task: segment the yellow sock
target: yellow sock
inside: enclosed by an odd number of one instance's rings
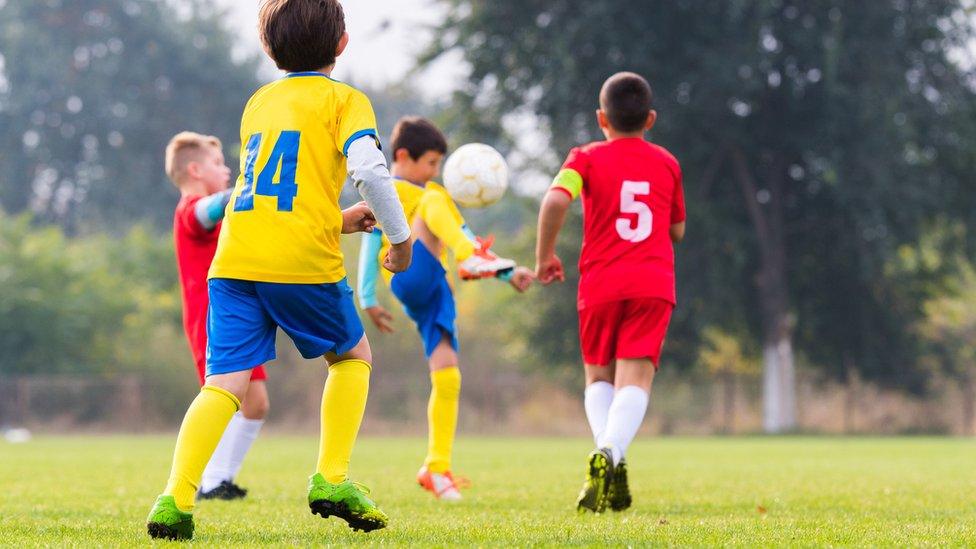
[[[240,408],[240,401],[231,393],[215,386],[204,386],[189,407],[182,423],[176,444],[171,472],[164,494],[173,496],[178,509],[187,512],[192,511],[195,501],[195,496],[204,470],[232,417]]]
[[[429,438],[428,453],[425,464],[430,472],[443,473],[450,470],[451,464],[452,449],[455,436],[458,414],[459,397],[461,384],[461,375],[458,367],[454,366],[431,372],[432,389],[428,407]]]
[[[328,481],[334,484],[344,481],[347,476],[350,458],[361,423],[367,399],[371,366],[363,360],[344,360],[330,366],[323,393],[321,413],[321,429],[320,446],[317,470]]]

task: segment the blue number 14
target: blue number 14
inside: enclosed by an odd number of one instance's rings
[[[290,212],[293,208],[293,202],[297,192],[296,175],[300,135],[299,131],[283,131],[275,144],[267,162],[257,175],[257,180],[255,185],[255,167],[262,138],[261,133],[251,134],[245,147],[244,186],[234,205],[234,211],[249,211],[254,209],[254,194],[278,198],[276,210]],[[274,177],[278,173],[278,182],[274,183]]]

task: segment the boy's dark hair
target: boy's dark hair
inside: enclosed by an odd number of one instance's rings
[[[642,76],[632,72],[619,72],[607,79],[603,85],[600,94],[600,108],[605,112],[611,126],[618,131],[628,133],[643,130],[649,112],[652,107],[653,94],[650,85]]]
[[[314,71],[333,65],[336,60],[336,50],[345,30],[344,11],[338,0],[264,0],[259,13],[259,31],[262,44],[266,52],[280,69],[290,72]]]
[[[428,151],[434,151],[445,155],[447,151],[447,142],[444,134],[430,121],[420,116],[408,116],[402,118],[396,123],[391,136],[391,149],[394,155],[398,149],[406,149],[413,160],[417,160]]]

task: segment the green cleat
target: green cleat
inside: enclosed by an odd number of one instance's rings
[[[628,509],[632,503],[632,498],[629,490],[626,463],[625,458],[621,460],[614,469],[612,480],[610,484],[609,503],[609,507],[616,512],[622,511]]]
[[[599,514],[606,510],[610,486],[613,481],[614,469],[611,451],[608,447],[592,451],[588,457],[588,475],[577,500],[577,511],[582,514],[589,511]]]
[[[388,519],[387,515],[380,510],[373,501],[368,498],[369,490],[361,484],[346,480],[338,484],[333,484],[325,480],[319,472],[310,477],[308,499],[311,512],[326,518],[334,516],[345,520],[351,529],[366,532],[383,528],[387,525]]]
[[[194,526],[192,513],[187,513],[179,510],[172,495],[159,495],[147,518],[147,526],[148,534],[153,538],[163,538],[171,540],[189,540],[193,538]]]

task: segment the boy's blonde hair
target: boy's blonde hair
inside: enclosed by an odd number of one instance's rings
[[[180,133],[173,137],[167,146],[165,156],[165,172],[175,186],[180,187],[185,176],[188,163],[200,159],[200,154],[207,146],[222,150],[221,142],[218,137],[186,131]]]

